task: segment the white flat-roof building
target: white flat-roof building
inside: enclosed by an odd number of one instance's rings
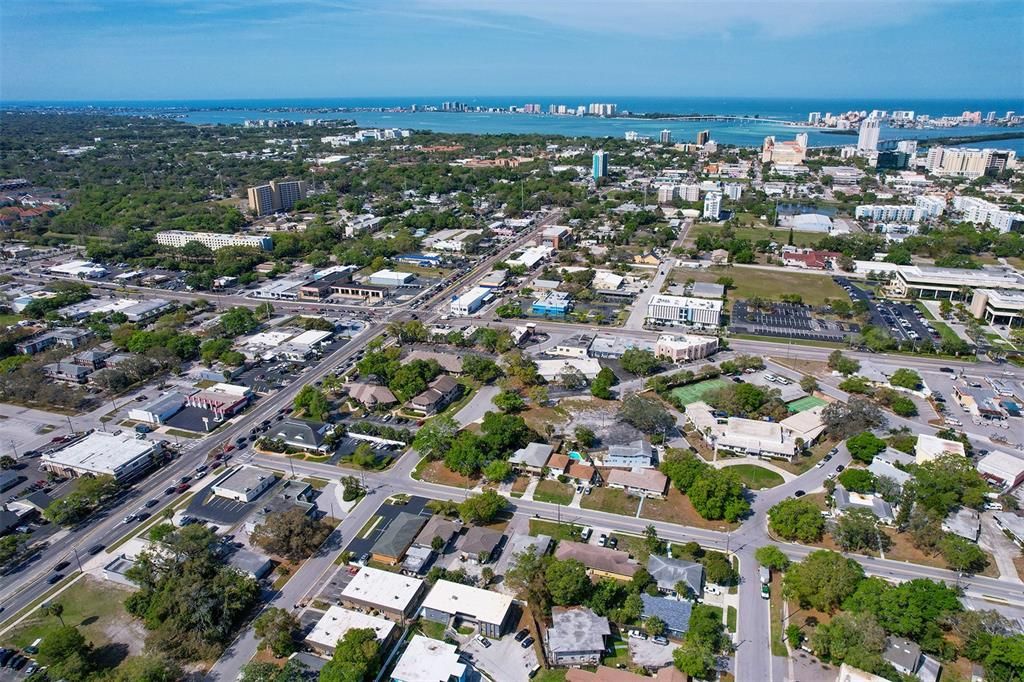
[[[715,328],[720,325],[723,302],[719,300],[656,294],[648,302],[646,319],[648,323],[661,326],[692,326],[708,328]]]
[[[83,475],[109,475],[120,481],[129,480],[145,471],[152,465],[154,457],[160,450],[158,444],[144,439],[138,439],[132,434],[123,433],[118,435],[104,432],[95,432],[65,448],[42,455],[42,468],[63,476],[72,477]]]
[[[921,298],[943,298],[953,300],[963,298],[962,290],[987,289],[1024,290],[1024,276],[1010,268],[987,267],[976,270],[905,265],[897,265],[891,268],[894,276],[886,286],[889,295],[900,298],[915,296]],[[882,271],[882,263],[871,265],[868,270],[875,269]]]
[[[423,617],[436,622],[447,623],[453,618],[457,617],[465,621],[472,621],[478,624],[482,633],[492,637],[500,637],[509,625],[513,600],[510,596],[471,586],[439,579],[424,599],[421,610]]]
[[[983,319],[992,325],[1000,325],[1021,326],[1024,322],[1024,290],[1018,291],[994,289],[976,289],[970,305],[971,314],[977,319]]]
[[[405,285],[412,281],[415,277],[413,273],[402,272],[385,269],[371,274],[367,281],[371,284],[385,286],[400,286]]]
[[[380,611],[386,617],[399,623],[412,616],[418,605],[425,583],[420,579],[369,567],[363,567],[352,579],[342,592],[339,601],[345,605],[363,609]]]
[[[255,499],[278,480],[275,474],[268,470],[253,466],[244,465],[230,472],[214,484],[211,489],[213,493],[221,497],[247,503]]]
[[[452,315],[461,316],[467,316],[474,313],[493,295],[491,289],[487,287],[478,286],[452,299],[450,309]]]
[[[505,261],[509,266],[522,265],[528,270],[531,270],[544,260],[550,257],[554,250],[549,246],[534,246],[526,249],[519,255]]]
[[[80,260],[75,260],[49,267],[49,272],[60,275],[72,276],[82,278],[99,278],[107,275],[109,271],[104,267],[90,261]]]
[[[455,645],[419,635],[414,635],[391,673],[392,682],[463,682],[467,677],[466,665],[460,662],[460,655]]]
[[[963,443],[944,439],[934,436],[926,434],[919,434],[915,449],[915,460],[917,464],[922,464],[944,455],[952,454],[961,456],[965,456],[965,449]]]
[[[156,238],[157,243],[175,248],[180,248],[190,243],[198,243],[215,251],[227,247],[248,247],[268,251],[274,249],[271,236],[261,235],[233,234],[206,232],[196,232],[177,230],[168,230],[157,233]]]
[[[316,624],[305,640],[311,647],[323,655],[329,656],[333,655],[337,642],[344,637],[347,632],[354,629],[369,629],[374,631],[377,639],[382,645],[390,641],[397,627],[393,621],[348,609],[332,604]]]
[[[1004,490],[1011,490],[1024,481],[1024,459],[1001,451],[993,451],[981,458],[977,464],[977,471],[990,482],[997,485]]]
[[[796,454],[796,442],[792,432],[778,423],[732,417],[725,419],[716,418],[710,406],[702,402],[696,402],[686,406],[686,415],[702,438],[717,451],[720,449],[741,454],[763,457],[791,460]]]
[[[555,359],[545,359],[535,360],[538,373],[547,381],[557,380],[560,375],[567,371],[578,370],[588,380],[594,379],[601,370],[601,366],[598,360],[591,358],[565,359],[559,358]]]

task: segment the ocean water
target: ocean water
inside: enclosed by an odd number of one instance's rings
[[[447,133],[554,134],[572,137],[621,137],[629,130],[657,139],[662,129],[671,130],[674,142],[692,142],[699,131],[707,129],[718,143],[759,147],[766,134],[789,140],[798,132],[808,132],[810,146],[848,145],[855,137],[823,133],[820,129],[795,127],[767,121],[678,121],[472,112],[468,113],[388,111],[323,112],[316,109],[342,108],[371,109],[439,105],[445,100],[462,102],[470,106],[499,107],[537,103],[546,111],[548,104],[585,105],[592,102],[615,103],[620,111],[643,113],[707,114],[747,116],[796,122],[806,121],[810,111],[837,113],[850,110],[911,110],[933,116],[956,115],[966,111],[981,111],[984,117],[991,110],[1002,116],[1008,111],[1024,112],[1024,101],[1011,99],[862,100],[758,98],[652,98],[605,96],[577,96],[557,97],[513,96],[505,97],[336,98],[308,99],[83,102],[69,103],[18,103],[18,106],[78,106],[113,107],[125,113],[161,113],[192,124],[238,124],[247,119],[300,120],[310,118],[333,119],[354,119],[361,127],[398,127]],[[922,130],[882,128],[882,140],[1006,132],[1007,128],[981,125]],[[992,141],[983,145],[1024,151],[1024,139]]]

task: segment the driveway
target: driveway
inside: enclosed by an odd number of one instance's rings
[[[1016,571],[1013,560],[1021,552],[994,523],[991,512],[982,514],[981,533],[978,544],[982,548],[992,553],[1002,581],[1018,583],[1022,582]]]
[[[485,648],[475,638],[475,634],[461,639],[460,649],[469,656],[474,666],[486,674],[492,679],[504,682],[526,682],[530,679],[529,672],[538,662],[536,650],[537,643],[525,649],[510,634],[499,639],[489,639],[491,645]]]
[[[487,411],[498,411],[491,400],[501,391],[497,386],[483,386],[472,398],[454,417],[460,427],[464,427],[471,423],[482,420]]]

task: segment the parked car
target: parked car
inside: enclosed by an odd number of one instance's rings
[[[668,645],[668,641],[665,637],[661,636],[655,636],[650,640],[655,643],[663,646]]]
[[[628,638],[646,640],[647,638],[646,634],[637,629],[633,629],[628,632]]]
[[[524,628],[518,632],[515,636],[515,641],[521,641],[526,638],[529,634],[529,630]]]
[[[618,543],[618,539],[617,538],[613,536],[608,539],[607,546],[610,548],[614,549],[616,548]]]
[[[804,496],[806,492],[802,490],[798,490],[794,492],[794,497],[798,498]]]
[[[528,637],[521,642],[521,647],[525,649],[527,649],[534,643],[534,639],[532,637]]]
[[[491,646],[491,642],[486,638],[482,635],[477,634],[476,639],[484,648],[488,648]]]
[[[761,589],[761,597],[766,600],[770,599],[770,589],[768,584],[762,584]]]

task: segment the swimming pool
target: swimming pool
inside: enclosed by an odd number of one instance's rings
[[[583,459],[582,455],[579,452],[575,451],[571,451],[567,454],[571,459],[579,461],[582,461]]]

